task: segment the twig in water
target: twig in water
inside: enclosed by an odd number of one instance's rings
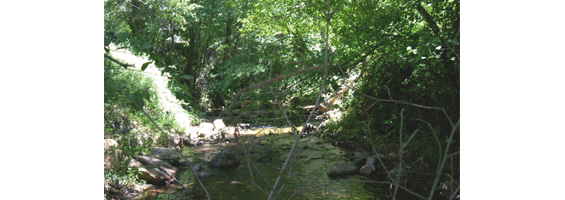
[[[207,196],[208,200],[211,200],[211,198],[206,188],[203,184],[198,176],[196,171],[194,169],[191,162],[189,160],[188,163],[190,167],[190,168],[194,175],[201,187],[203,189]]]

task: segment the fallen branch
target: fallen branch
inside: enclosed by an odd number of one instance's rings
[[[174,176],[169,173],[164,169],[160,166],[155,166],[158,168],[153,168],[158,170],[162,173],[166,174],[166,175],[170,176],[173,181],[174,182],[179,185],[185,190],[186,190],[186,187],[175,178],[175,176]]]
[[[211,198],[206,188],[203,184],[198,176],[197,172],[195,171],[191,162],[189,161],[188,163],[190,168],[194,175],[201,187],[203,189],[207,196],[208,200],[211,200]]]

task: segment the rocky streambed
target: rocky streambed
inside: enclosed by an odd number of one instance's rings
[[[282,168],[295,139],[295,135],[285,134],[261,135],[245,135],[239,138],[241,143],[229,142],[207,142],[184,149],[180,163],[190,163],[196,173],[212,199],[266,199],[271,188]],[[355,158],[351,158],[348,152],[323,141],[316,137],[312,137],[308,144],[295,155],[295,159],[290,170],[283,173],[284,188],[278,196],[285,199],[291,198],[300,199],[337,199],[350,198],[371,199],[388,196],[388,185],[367,183],[362,181],[370,180],[369,173],[365,175],[359,173],[360,166],[355,165]],[[185,168],[178,173],[177,179],[187,189],[183,189],[177,184],[171,184],[166,187],[155,187],[147,190],[148,198],[161,199],[207,199],[206,193],[194,175],[193,170]],[[296,146],[301,147],[306,143],[307,139],[303,137]],[[357,162],[363,158],[360,154]]]

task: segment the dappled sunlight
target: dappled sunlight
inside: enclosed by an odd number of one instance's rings
[[[183,109],[181,101],[176,98],[167,87],[169,79],[166,73],[162,76],[161,74],[161,70],[154,66],[154,64],[149,64],[147,68],[143,72],[144,76],[151,78],[154,86],[157,91],[158,99],[160,107],[162,107],[164,111],[170,113],[177,124],[186,130],[188,130],[191,125],[191,123],[194,119]],[[141,71],[141,66],[145,63],[150,61],[144,56],[140,57],[134,55],[130,52],[128,50],[122,49],[117,50],[114,45],[110,45],[112,55],[122,60],[127,63],[135,65],[135,69]]]

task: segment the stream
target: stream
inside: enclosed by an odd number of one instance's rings
[[[252,164],[253,180],[250,174],[246,157],[241,149],[241,145],[234,143],[205,144],[192,147],[185,147],[183,153],[193,165],[200,164],[203,168],[199,171],[213,174],[213,176],[200,178],[210,195],[211,199],[267,199],[268,194],[260,190],[257,186],[264,188],[269,192],[278,175],[286,159],[296,136],[287,134],[274,134],[257,137],[253,135],[243,136],[239,139],[247,145],[253,145],[249,155]],[[362,182],[366,177],[359,175],[354,175],[339,177],[329,177],[325,174],[331,166],[345,159],[346,150],[335,147],[319,138],[313,136],[311,140],[298,156],[291,168],[291,177],[279,195],[279,199],[391,199],[389,193],[389,185]],[[178,180],[187,186],[187,190],[182,190],[178,185],[174,191],[151,195],[153,199],[207,199],[207,195],[198,183],[191,170],[187,169],[180,172]],[[238,167],[228,168],[216,168],[208,166],[208,160],[221,151],[234,152],[241,162]],[[298,147],[302,146],[307,139],[299,139]],[[281,183],[289,176],[288,170],[284,173]],[[235,180],[241,184],[235,185],[229,183]],[[252,184],[254,179],[256,185]]]
[[[249,155],[253,176],[251,176],[246,157],[240,147],[235,142],[211,144],[207,142],[202,145],[189,147],[185,146],[183,154],[193,165],[200,164],[204,168],[199,171],[214,174],[210,177],[200,178],[210,195],[211,199],[240,199],[244,200],[259,199],[267,199],[272,186],[279,174],[295,139],[294,135],[284,134],[263,135],[259,136],[253,134],[243,136],[239,139],[248,147],[253,144]],[[329,177],[325,174],[331,166],[342,161],[350,161],[346,156],[348,151],[332,145],[317,137],[312,137],[306,148],[301,151],[292,165],[290,181],[285,182],[289,170],[285,171],[282,180],[285,186],[278,196],[278,199],[391,199],[390,185],[362,182],[366,180],[377,181],[387,180],[383,173],[379,174],[370,178],[360,175],[353,175],[338,177]],[[189,168],[179,171],[178,179],[187,189],[183,190],[181,186],[174,184],[164,187],[155,186],[147,191],[142,199],[207,199],[207,196]],[[190,118],[179,104],[179,102],[166,87],[168,81],[154,65],[150,64],[143,74],[153,79],[158,92],[160,104],[169,112],[173,114],[176,123],[185,128],[190,127]],[[237,167],[225,169],[209,167],[208,163],[212,157],[221,151],[234,152],[241,163]],[[135,56],[126,50],[119,50],[112,46],[112,55],[128,63],[135,64],[137,70],[149,59]],[[413,196],[404,194],[400,199],[413,199]],[[303,146],[305,139],[300,139],[298,147]],[[229,185],[233,181],[239,181],[240,185]]]

